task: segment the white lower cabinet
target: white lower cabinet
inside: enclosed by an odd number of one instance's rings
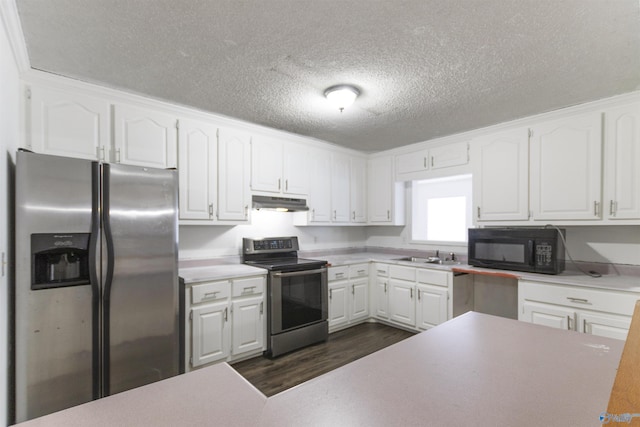
[[[416,310],[415,309],[415,302],[414,298],[416,290],[416,286],[415,282],[410,282],[391,278],[389,281],[389,319],[391,320],[408,326],[415,327]]]
[[[332,332],[343,327],[348,326],[367,320],[369,317],[369,281],[368,276],[369,264],[356,264],[358,265],[333,267],[329,269],[328,279],[329,299],[329,330]]]
[[[635,302],[640,298],[640,294],[630,292],[612,291],[574,286],[568,286],[520,280],[518,290],[519,320],[541,325],[618,339],[625,340],[629,330]]]
[[[389,265],[385,264],[377,263],[375,265],[375,281],[372,292],[372,304],[374,316],[377,318],[386,320],[389,316],[388,307],[389,272]]]
[[[188,371],[201,366],[224,360],[231,360],[259,353],[264,350],[266,330],[264,298],[265,292],[265,276],[253,276],[194,284],[186,289],[186,309],[187,317],[185,347],[187,364],[186,369]]]
[[[448,289],[436,286],[424,285],[419,284],[417,287],[417,325],[418,329],[426,330],[441,324],[447,320],[448,294]]]

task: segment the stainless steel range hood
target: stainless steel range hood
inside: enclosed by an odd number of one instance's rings
[[[309,210],[305,199],[287,198],[282,197],[260,196],[254,195],[252,198],[252,205],[253,209],[263,209],[274,210],[284,212],[307,211]]]

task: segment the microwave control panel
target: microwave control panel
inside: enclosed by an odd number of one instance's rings
[[[553,261],[553,246],[546,242],[536,242],[535,248],[536,260],[536,266],[548,266],[552,265]]]

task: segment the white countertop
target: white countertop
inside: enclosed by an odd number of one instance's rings
[[[503,318],[471,312],[267,399],[225,363],[212,366],[62,411],[27,422],[24,426],[152,426],[156,427],[229,425],[238,426],[422,426],[426,425],[535,426],[599,425],[599,414],[605,411],[624,345],[623,341],[545,327]]]
[[[179,270],[179,276],[183,278],[186,284],[190,284],[207,281],[216,280],[224,280],[253,275],[267,275],[267,270],[242,264],[222,264],[220,265],[216,265],[199,267],[181,268]]]

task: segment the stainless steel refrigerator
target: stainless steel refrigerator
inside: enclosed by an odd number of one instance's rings
[[[177,261],[177,171],[94,162],[21,151],[17,153],[16,178],[16,218],[15,345],[15,421],[20,422],[102,397],[179,374],[180,342],[180,312]]]

